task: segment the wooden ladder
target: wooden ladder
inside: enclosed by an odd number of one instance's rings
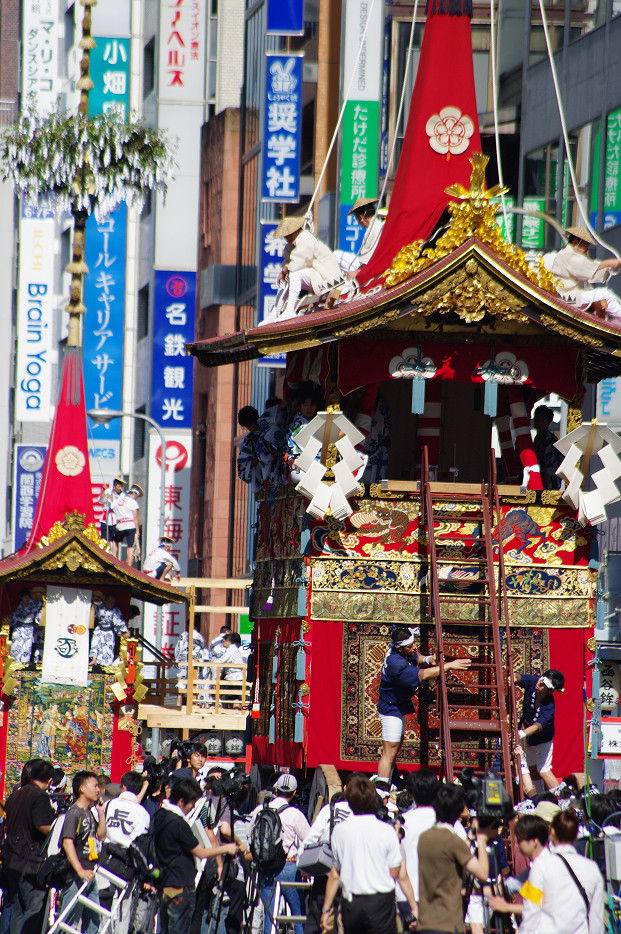
[[[481,484],[480,493],[450,492],[447,484],[435,484],[430,481],[428,455],[425,448],[421,486],[421,525],[427,536],[429,614],[435,624],[436,651],[440,673],[438,690],[439,742],[446,781],[453,781],[456,762],[469,765],[479,775],[490,769],[500,773],[510,794],[512,794],[512,744],[516,737],[515,700],[510,630],[502,548],[502,536],[499,529],[497,544],[493,536],[494,527],[500,525],[501,516],[496,477],[494,451],[490,455],[490,482]],[[455,567],[455,558],[443,556],[443,548],[452,542],[450,532],[438,536],[437,523],[446,521],[478,524],[480,534],[476,540],[478,555],[457,561],[457,566],[478,572],[469,589],[454,593],[443,588],[455,586],[439,576],[443,568]],[[468,671],[445,673],[445,643],[464,639],[472,665]],[[457,518],[456,514],[441,511],[441,501],[462,504],[471,507]],[[449,608],[456,603],[469,618],[455,618]]]

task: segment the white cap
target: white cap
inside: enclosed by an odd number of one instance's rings
[[[283,791],[288,793],[296,791],[297,787],[297,781],[294,775],[288,773],[284,773],[279,776],[274,785],[275,789],[279,791]]]

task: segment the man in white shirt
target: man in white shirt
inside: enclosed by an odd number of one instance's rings
[[[276,797],[267,805],[278,812],[282,826],[282,843],[287,858],[282,871],[273,877],[259,871],[259,881],[261,898],[265,906],[264,934],[270,934],[274,910],[275,884],[280,881],[300,881],[301,877],[296,867],[298,849],[310,831],[310,825],[302,812],[291,803],[297,789],[297,781],[294,775],[285,772],[279,776],[274,785]],[[302,906],[299,890],[292,888],[282,889],[283,897],[289,906],[293,915],[302,915]],[[262,804],[251,813],[248,836],[252,840],[252,831],[257,817],[263,806]],[[294,926],[295,934],[303,934],[303,925],[295,921]]]
[[[548,827],[542,818],[530,814],[520,817],[514,829],[520,852],[531,860],[529,875],[520,892],[523,899],[523,905],[514,905],[501,898],[488,898],[490,905],[495,911],[512,912],[522,916],[518,934],[604,934],[603,880],[596,863],[579,855],[573,845],[577,836],[579,821],[576,811],[570,808],[555,815],[550,832],[551,849],[547,847]]]
[[[180,579],[180,567],[178,562],[175,557],[171,552],[171,548],[174,543],[170,537],[164,535],[159,538],[158,546],[148,554],[143,565],[143,572],[154,578],[163,580],[170,579]]]
[[[306,848],[318,844],[331,843],[331,834],[336,826],[349,818],[353,813],[342,792],[336,792],[330,803],[326,804],[320,811],[311,827],[310,832],[305,838],[298,850],[298,867],[301,855]],[[321,928],[321,912],[324,900],[328,874],[313,877],[312,889],[309,894],[307,904],[307,918],[305,926],[305,934],[320,934]]]
[[[414,799],[415,806],[404,813],[404,824],[405,834],[402,845],[405,853],[407,872],[413,887],[415,899],[418,903],[419,896],[419,877],[418,844],[421,834],[432,827],[436,822],[436,816],[432,803],[439,787],[439,781],[430,770],[421,769],[408,774],[406,781],[406,789]]]
[[[101,536],[109,545],[112,554],[117,557],[117,544],[115,540],[115,534],[116,520],[113,508],[114,503],[118,497],[122,494],[125,481],[119,477],[113,479],[112,489],[105,487],[99,497],[99,503],[104,506],[104,511],[101,522]]]
[[[334,254],[338,259],[340,267],[346,274],[347,279],[351,280],[356,277],[357,273],[369,262],[379,241],[383,228],[383,219],[376,212],[379,198],[373,198],[359,197],[354,204],[348,214],[353,215],[359,226],[366,230],[363,239],[357,254],[350,251],[335,250]]]
[[[144,492],[138,484],[133,484],[128,491],[119,495],[112,505],[116,521],[115,534],[115,543],[127,545],[127,565],[133,565],[135,543],[139,538],[139,523],[138,514],[139,506],[137,499],[143,496]]]
[[[595,241],[587,229],[582,226],[565,230],[568,241],[567,245],[557,253],[550,267],[551,273],[561,281],[559,293],[566,302],[580,306],[590,306],[597,302],[606,302],[605,318],[617,321],[621,320],[621,303],[618,296],[609,288],[605,286],[610,276],[618,272],[621,267],[621,260],[614,258],[602,260],[589,258],[589,245],[596,245]]]
[[[395,899],[395,880],[399,875],[402,859],[398,838],[394,828],[376,818],[377,796],[375,785],[366,776],[354,775],[349,781],[345,793],[353,815],[337,826],[332,835],[332,848],[334,863],[328,878],[321,918],[321,928],[324,933],[333,927],[332,908],[340,884],[342,888],[342,920],[345,934],[394,934],[396,926]]]

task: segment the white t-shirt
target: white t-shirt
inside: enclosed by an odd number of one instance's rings
[[[518,934],[603,934],[603,880],[596,863],[577,854],[573,846],[564,844],[555,847],[554,855],[546,848],[532,861],[527,881],[519,892],[523,897],[523,914]],[[580,881],[590,903],[588,922],[585,903],[580,892],[567,868],[559,857],[559,852],[565,858]]]
[[[310,832],[310,826],[307,820],[300,810],[293,806],[286,807],[288,801],[284,797],[278,796],[269,802],[269,807],[278,810],[282,826],[282,842],[288,860],[296,859],[298,851],[298,847]],[[255,820],[264,805],[260,805],[250,814],[250,822],[248,830],[248,836],[250,839]]]
[[[159,546],[151,551],[145,560],[143,566],[143,572],[153,577],[160,565],[171,562],[174,573],[180,573],[180,566],[175,557],[163,547]]]
[[[224,653],[216,659],[219,665],[232,664],[237,665],[245,663],[239,647],[236,645],[232,644],[225,649]],[[243,680],[243,669],[239,668],[229,668],[223,667],[221,670],[221,677],[226,680]]]
[[[433,807],[422,806],[409,809],[404,815],[404,826],[405,832],[402,844],[405,852],[407,872],[413,887],[415,898],[418,902],[419,894],[419,877],[418,842],[421,834],[432,827],[436,822],[436,816]]]
[[[113,502],[113,508],[116,519],[116,525],[117,531],[125,531],[136,527],[135,520],[135,516],[139,508],[139,505],[133,496],[123,493]]]
[[[335,828],[332,837],[332,849],[335,867],[339,871],[344,898],[351,900],[352,895],[365,895],[383,892],[394,892],[394,881],[388,869],[400,867],[402,861],[398,838],[394,828],[371,814],[353,815]]]
[[[106,824],[107,830],[106,841],[126,847],[138,836],[148,831],[150,820],[150,815],[138,800],[135,794],[125,790],[116,798],[111,800],[106,807]]]
[[[321,809],[310,829],[309,833],[305,838],[302,845],[298,850],[298,858],[305,848],[320,843],[330,843],[330,805],[326,804]],[[334,815],[333,820],[334,828],[338,824],[348,819],[353,814],[347,801],[341,800],[333,806]]]

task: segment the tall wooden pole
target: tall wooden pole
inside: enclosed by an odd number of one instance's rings
[[[77,194],[82,190],[94,190],[89,166],[86,160],[77,172],[73,183],[76,194],[72,207],[73,224],[72,261],[66,265],[66,271],[71,273],[70,300],[65,310],[69,313],[68,346],[81,347],[81,317],[86,311],[83,301],[83,277],[89,271],[85,261],[85,230],[88,213],[84,210],[79,210],[77,206]],[[87,120],[89,112],[89,91],[94,87],[90,74],[90,51],[97,46],[91,34],[91,7],[97,4],[97,0],[79,0],[84,8],[82,24],[82,37],[78,46],[82,49],[82,58],[80,64],[80,77],[77,84],[80,94],[78,114]]]

